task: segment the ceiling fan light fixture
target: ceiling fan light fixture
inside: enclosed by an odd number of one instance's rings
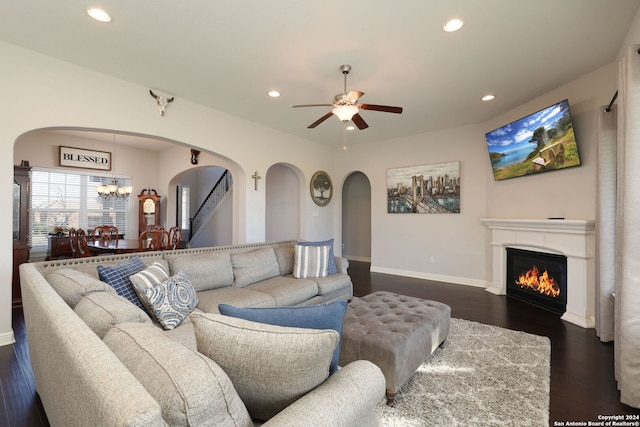
[[[348,105],[345,105],[336,107],[331,112],[338,117],[342,122],[345,122],[351,120],[353,116],[359,112],[358,106]]]

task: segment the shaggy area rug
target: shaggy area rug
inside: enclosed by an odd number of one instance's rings
[[[398,392],[394,408],[387,406],[384,401],[375,409],[386,427],[448,426],[548,426],[549,412],[550,365],[550,339],[544,337],[464,320],[452,318],[450,332],[443,346],[438,348]]]

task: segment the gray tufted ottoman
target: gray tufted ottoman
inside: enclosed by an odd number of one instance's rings
[[[386,379],[387,405],[393,406],[396,393],[418,368],[446,338],[449,332],[451,307],[443,303],[401,295],[389,292],[376,292],[360,298],[354,297],[348,305],[344,319],[340,349],[340,365],[343,366],[355,360],[363,359],[371,361],[381,369]]]

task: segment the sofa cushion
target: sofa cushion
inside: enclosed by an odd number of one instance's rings
[[[293,276],[297,278],[303,278],[326,277],[328,265],[329,247],[328,245],[322,246],[313,246],[295,245],[294,256],[294,261]]]
[[[309,246],[330,246],[328,264],[328,270],[327,272],[329,275],[337,273],[337,268],[334,257],[334,251],[333,249],[334,239],[328,239],[330,240],[311,242],[313,241],[301,241],[297,242],[298,245]]]
[[[217,252],[213,253],[191,254],[169,258],[170,270],[171,274],[175,274],[179,270],[185,271],[189,274],[189,278],[196,291],[200,291],[229,286],[233,284],[234,277],[229,252]]]
[[[218,305],[224,303],[236,306],[265,307],[272,307],[276,306],[275,299],[270,295],[266,293],[253,290],[246,288],[227,287],[198,292],[199,303],[198,308],[204,312],[213,313],[218,313]]]
[[[318,295],[322,296],[327,295],[340,290],[344,289],[348,289],[352,288],[352,283],[349,275],[340,273],[338,274],[332,275],[325,277],[308,279],[313,281],[317,284],[318,288]]]
[[[274,325],[293,327],[319,329],[334,329],[340,336],[342,333],[342,325],[347,306],[347,302],[343,300],[331,303],[299,307],[252,308],[241,308],[223,304],[219,305],[219,311],[223,315]],[[338,369],[340,347],[339,343],[335,347],[333,354],[330,367],[330,374],[335,373]]]
[[[142,323],[151,322],[151,320],[145,312],[126,299],[114,293],[106,292],[96,292],[87,295],[75,306],[74,311],[89,327],[97,335],[102,339],[105,335],[113,326],[121,323],[130,322]]]
[[[73,308],[87,295],[94,292],[108,292],[116,294],[115,289],[105,283],[90,275],[71,268],[57,269],[47,275],[46,279],[52,287],[69,306]]]
[[[137,296],[149,314],[153,313],[152,308],[148,305],[148,301],[145,295],[146,290],[159,285],[169,279],[170,275],[167,267],[162,262],[154,262],[153,264],[141,271],[131,276],[130,279]]]
[[[298,304],[311,298],[318,294],[318,287],[315,281],[308,279],[298,279],[294,278],[290,275],[286,276],[277,276],[247,286],[242,289],[248,289],[268,294],[275,300],[275,306],[290,306]],[[247,307],[247,304],[229,304],[231,305]]]
[[[339,334],[333,330],[320,330],[275,326],[209,313],[192,313],[191,318],[194,328],[198,350],[212,359],[227,373],[252,417],[261,420],[267,420],[316,387],[326,380],[333,352],[339,340]]]
[[[170,330],[177,326],[192,312],[199,302],[195,290],[186,275],[182,271],[178,271],[178,273],[172,276],[167,280],[156,286],[146,289],[144,293],[144,298],[151,310],[153,315],[165,329]]]
[[[118,294],[126,298],[140,308],[145,309],[135,292],[129,277],[145,269],[146,266],[139,256],[134,256],[128,260],[115,266],[108,266],[98,265],[97,269],[100,279],[114,288]]]
[[[253,423],[243,403],[236,392],[232,383],[221,367],[203,355],[185,346],[151,325],[127,323],[115,326],[105,336],[104,341],[109,347],[161,406],[163,418],[170,426],[230,426],[253,427]]]
[[[273,248],[269,247],[246,252],[231,253],[231,261],[233,268],[233,272],[235,279],[235,286],[241,287],[276,276],[280,275],[280,269]]]
[[[294,245],[284,245],[273,248],[274,250],[279,267],[280,275],[285,275],[292,274],[293,270],[294,260]]]

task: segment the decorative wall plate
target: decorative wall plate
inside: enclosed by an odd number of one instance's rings
[[[320,206],[324,206],[328,205],[331,200],[333,189],[332,183],[330,177],[326,172],[322,171],[316,171],[312,177],[310,183],[310,191],[311,197],[316,205]]]

